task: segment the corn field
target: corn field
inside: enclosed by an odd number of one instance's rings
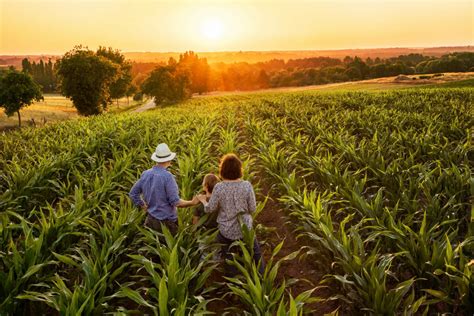
[[[307,92],[242,95],[193,99],[182,104],[140,113],[111,114],[59,123],[36,129],[26,129],[0,135],[0,315],[100,315],[104,314],[195,315],[313,315],[318,304],[335,303],[334,315],[471,315],[474,311],[474,177],[474,145],[471,134],[474,123],[474,92],[472,88],[409,90],[382,92]],[[210,171],[217,172],[219,156],[229,152],[238,153],[244,162],[244,177],[254,184],[259,202],[256,221],[260,212],[275,212],[264,203],[271,198],[282,208],[292,230],[304,246],[285,256],[278,256],[284,240],[275,247],[264,247],[265,272],[260,275],[251,255],[254,232],[248,232],[239,246],[242,251],[230,262],[241,274],[217,282],[213,276],[219,265],[213,258],[216,232],[192,225],[192,210],[179,208],[179,232],[175,237],[165,230],[162,235],[144,228],[144,212],[132,205],[126,194],[143,171],[153,165],[149,157],[157,144],[165,141],[178,156],[171,169],[176,176],[182,198],[189,199],[200,191],[203,176]],[[287,261],[297,264],[298,260],[306,260],[325,273],[319,284],[313,284],[313,289],[299,293],[294,292],[281,267]],[[331,288],[330,297],[319,297],[317,287]],[[225,302],[226,308],[217,311],[211,306],[218,301]],[[272,185],[268,195],[261,192],[262,183]]]

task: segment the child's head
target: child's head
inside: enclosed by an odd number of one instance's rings
[[[215,175],[211,173],[209,174],[208,174],[204,177],[202,185],[203,186],[203,190],[207,192],[205,193],[211,194],[213,190],[215,185],[219,182],[219,178]]]

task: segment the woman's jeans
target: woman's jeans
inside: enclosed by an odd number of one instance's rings
[[[233,256],[231,254],[240,252],[240,248],[237,246],[230,246],[237,240],[232,240],[225,237],[219,232],[216,241],[222,245],[222,258],[225,260],[232,260]],[[259,242],[255,237],[253,248],[253,257],[255,264],[259,265],[258,264],[260,260],[259,273],[263,274],[265,267],[264,259],[263,259]],[[225,267],[227,273],[231,275],[236,275],[238,272],[236,267],[231,266],[226,263]]]

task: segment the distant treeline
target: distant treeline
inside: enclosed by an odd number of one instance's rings
[[[438,58],[434,58],[418,54],[402,55],[398,57],[386,59],[375,58],[375,59],[368,58],[364,60],[358,57],[346,57],[342,60],[333,58],[323,57],[299,59],[285,61],[281,60],[272,60],[264,63],[250,64],[241,63],[230,65],[220,65],[220,67],[213,67],[214,71],[221,73],[215,77],[222,79],[217,84],[216,90],[248,90],[258,88],[314,85],[376,78],[401,75],[447,72],[461,72],[474,71],[474,53],[454,53]]]
[[[132,84],[138,91],[149,77],[151,72],[162,67],[167,67],[168,73],[186,72],[186,77],[189,83],[191,93],[201,93],[212,91],[252,90],[265,88],[314,85],[376,78],[401,75],[436,73],[445,72],[463,72],[474,71],[474,53],[468,52],[458,52],[436,57],[425,56],[420,54],[401,55],[397,57],[384,59],[378,58],[361,58],[348,56],[343,59],[324,57],[293,59],[286,61],[279,59],[273,59],[265,62],[253,63],[217,63],[208,65],[206,58],[199,58],[194,52],[188,52],[180,56],[179,61],[171,58],[168,63],[143,63],[131,62],[131,70]],[[26,58],[22,62],[23,70],[31,74],[35,81],[41,85],[44,92],[58,92],[55,65],[51,60],[30,63]]]
[[[43,92],[48,93],[57,92],[57,80],[55,70],[55,65],[50,59],[45,63],[42,59],[37,63],[33,61],[32,63],[26,58],[22,60],[22,70],[30,74],[33,78],[42,88]]]
[[[208,81],[209,91],[216,91],[251,90],[264,88],[313,85],[360,80],[401,75],[436,73],[443,72],[463,72],[474,71],[474,53],[466,52],[448,54],[438,58],[415,54],[404,55],[386,59],[374,58],[368,58],[364,60],[358,57],[352,57],[348,56],[343,59],[324,57],[285,60],[277,59],[251,64],[245,62],[229,64],[223,63],[211,64]],[[139,86],[153,69],[164,64],[152,63],[132,63],[132,70],[133,82]]]

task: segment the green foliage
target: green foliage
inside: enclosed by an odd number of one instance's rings
[[[236,242],[242,255],[235,255],[233,259],[230,263],[237,268],[239,275],[235,277],[225,277],[229,282],[227,285],[234,296],[238,297],[241,302],[247,307],[246,315],[299,315],[303,313],[303,308],[305,304],[321,300],[310,296],[314,290],[310,290],[303,292],[293,299],[292,295],[287,293],[286,288],[291,283],[297,282],[297,280],[289,280],[288,285],[284,279],[280,284],[277,280],[277,276],[280,266],[286,261],[294,260],[300,252],[294,252],[284,257],[277,260],[276,257],[280,251],[284,242],[279,243],[274,249],[270,258],[266,264],[263,274],[259,273],[259,264],[256,264],[253,259],[253,250],[254,232],[247,231],[245,241],[240,241]]]
[[[298,93],[291,98],[274,99],[248,116],[247,125],[262,165],[274,181],[274,186],[282,195],[281,200],[294,220],[296,228],[311,244],[308,253],[321,263],[332,267],[325,282],[332,285],[337,280],[342,285],[336,298],[350,302],[372,314],[412,314],[439,309],[441,300],[443,311],[454,313],[470,311],[472,307],[465,299],[471,295],[468,284],[471,278],[463,252],[471,248],[470,219],[471,180],[467,146],[469,126],[473,123],[472,118],[464,114],[471,111],[472,89],[449,90],[445,89],[370,94],[366,93],[334,94],[315,97],[308,92],[303,99]]]
[[[25,57],[22,61],[22,71],[29,74],[33,77],[34,81],[38,83],[41,87],[43,92],[47,93],[56,92],[57,90],[57,86],[56,65],[49,59],[46,63],[41,59],[37,64],[34,60],[32,63]]]
[[[133,94],[133,89],[129,92],[132,86],[131,83],[132,79],[131,74],[131,63],[125,59],[125,57],[121,54],[119,50],[115,50],[111,48],[99,47],[95,55],[104,57],[108,59],[119,66],[119,72],[118,77],[110,86],[110,97],[114,99],[118,99],[125,96]]]
[[[81,46],[78,46],[65,54],[58,62],[57,72],[60,80],[61,91],[67,97],[72,99],[74,105],[80,114],[88,116],[103,113],[111,101],[111,93],[110,89],[115,82],[121,78],[121,70],[120,65],[110,59],[107,53],[102,54],[101,49],[97,54],[90,50]]]
[[[0,311],[4,314],[11,315],[24,313],[26,307],[18,303],[17,296],[24,291],[30,289],[35,283],[45,279],[46,266],[52,263],[49,253],[43,251],[45,244],[44,234],[41,230],[38,236],[34,229],[20,216],[13,213],[7,214],[2,219],[0,223],[2,234],[2,249],[0,252],[0,277],[2,281],[0,285]],[[15,225],[13,221],[20,219],[20,224]],[[12,220],[7,226],[6,222]],[[10,219],[7,215],[13,215]],[[18,229],[20,234],[15,233]]]
[[[164,102],[177,102],[190,97],[189,84],[190,80],[187,74],[179,71],[175,66],[161,66],[156,68],[144,82],[141,87],[142,92],[154,98],[156,104],[160,104]]]
[[[133,95],[133,100],[136,101],[142,101],[143,99],[143,93],[141,92],[137,92],[137,93]]]
[[[40,87],[34,82],[30,75],[13,70],[9,70],[5,75],[0,77],[0,107],[3,107],[7,116],[11,116],[16,112],[18,115],[20,127],[21,125],[20,109],[30,105],[35,101],[39,101],[43,99]]]
[[[125,285],[116,296],[121,297],[127,297],[140,305],[151,309],[155,315],[186,315],[205,312],[208,301],[204,300],[198,293],[205,292],[204,288],[207,280],[212,271],[217,266],[210,264],[211,252],[201,259],[203,249],[199,246],[206,238],[208,243],[214,238],[216,234],[206,234],[198,235],[198,239],[187,231],[180,231],[177,236],[173,237],[165,226],[161,235],[155,232],[142,230],[142,237],[141,242],[144,246],[140,249],[141,255],[129,255],[133,260],[132,265],[138,269],[137,273],[142,276],[139,282],[148,286],[135,290]]]

